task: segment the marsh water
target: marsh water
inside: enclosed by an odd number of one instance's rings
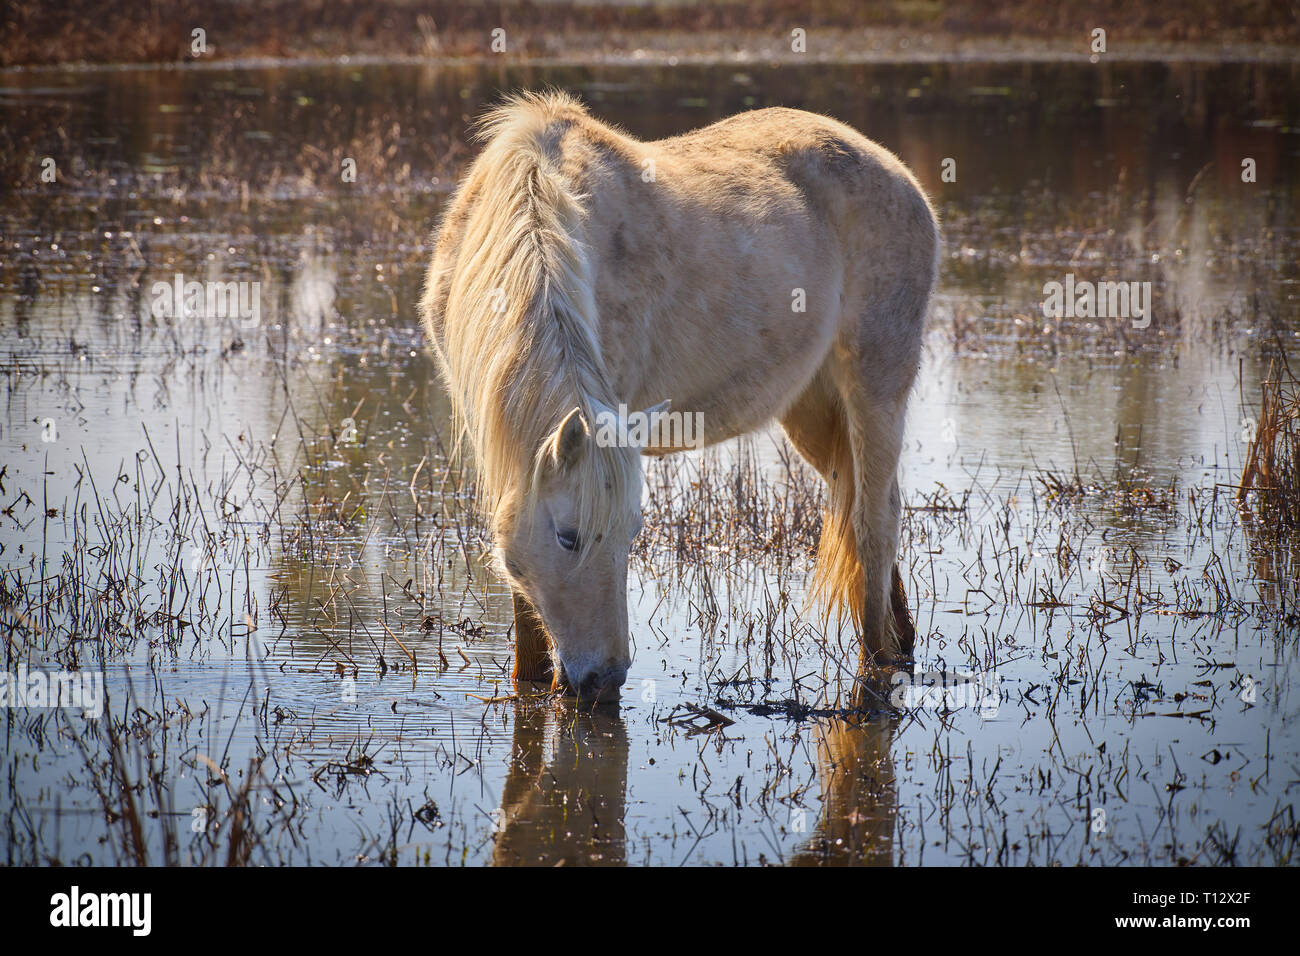
[[[1300,750],[1295,573],[1289,548],[1232,501],[1269,362],[1298,348],[1300,66],[1294,63],[1067,63],[499,67],[364,64],[3,73],[0,299],[0,585],[7,669],[104,673],[106,715],[35,707],[5,709],[1,809],[7,862],[984,864],[1295,863]],[[783,104],[832,114],[889,147],[916,171],[943,219],[946,248],[901,469],[907,506],[901,566],[920,632],[913,682],[943,674],[947,692],[898,694],[895,680],[865,710],[848,708],[856,661],[852,637],[806,607],[821,490],[774,431],[647,465],[646,518],[629,581],[634,661],[619,705],[590,708],[545,698],[512,700],[510,597],[490,571],[470,472],[450,458],[449,412],[415,314],[433,224],[473,149],[467,126],[502,91],[545,84],[567,87],[634,136],[655,139],[746,109]],[[1152,283],[1147,317],[1046,318],[1044,284],[1071,280]],[[157,304],[176,280],[242,284],[256,310],[193,316]]]

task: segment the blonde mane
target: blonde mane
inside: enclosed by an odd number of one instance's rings
[[[560,174],[562,137],[573,122],[591,122],[579,103],[560,93],[514,96],[482,119],[477,135],[488,141],[452,207],[467,201],[458,257],[452,271],[431,279],[425,303],[435,295],[434,283],[447,282],[442,335],[434,340],[449,386],[458,453],[466,440],[473,449],[485,505],[494,516],[503,506],[530,511],[551,449],[547,440],[575,405],[591,423],[599,407],[618,404],[604,372],[590,262],[581,238],[585,215],[582,196],[573,192]],[[639,491],[639,461],[635,449],[598,447],[592,442],[575,469],[574,493],[583,551],[608,531],[612,521]]]

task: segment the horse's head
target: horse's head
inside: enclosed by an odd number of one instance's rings
[[[631,545],[640,528],[641,465],[639,449],[621,441],[614,447],[598,440],[582,411],[575,407],[543,443],[536,460],[531,489],[508,498],[493,518],[498,561],[512,585],[533,604],[551,638],[558,682],[583,700],[610,700],[617,697],[630,665],[627,602],[627,574]]]

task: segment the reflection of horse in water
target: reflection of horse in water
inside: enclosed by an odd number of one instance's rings
[[[897,793],[891,745],[897,723],[895,718],[844,717],[818,723],[816,734],[818,771],[821,789],[822,813],[811,840],[795,854],[792,862],[797,865],[892,865],[894,861],[894,835],[897,818]]]
[[[624,811],[629,744],[625,725],[618,716],[603,712],[585,713],[519,704],[516,708],[511,760],[501,799],[493,863],[497,865],[605,865],[625,863]]]
[[[606,865],[626,863],[625,806],[629,744],[623,719],[601,708],[586,713],[517,704],[511,758],[498,812],[494,865]],[[890,747],[897,720],[890,718],[843,717],[817,723],[815,732],[822,814],[809,839],[790,859],[796,865],[892,865],[898,799]]]

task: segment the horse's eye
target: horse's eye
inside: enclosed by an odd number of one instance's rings
[[[578,550],[578,534],[576,530],[556,530],[556,536],[557,540],[561,547],[570,552]]]

